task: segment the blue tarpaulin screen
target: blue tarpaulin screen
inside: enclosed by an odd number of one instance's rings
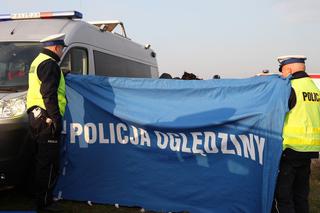
[[[56,188],[56,194],[65,199],[131,206],[139,206],[156,211],[223,212],[254,212],[269,213],[271,208],[279,160],[282,152],[282,130],[285,114],[288,110],[288,101],[291,88],[289,80],[278,76],[256,77],[245,79],[226,79],[199,81],[191,81],[152,79],[113,78],[89,76],[68,75],[66,79],[68,103],[64,123],[66,137],[62,160],[62,172]]]

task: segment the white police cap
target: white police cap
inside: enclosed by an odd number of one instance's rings
[[[277,58],[278,62],[282,65],[293,63],[305,63],[303,62],[307,59],[306,56],[302,55],[286,55],[284,56],[280,56]]]
[[[66,46],[64,42],[65,34],[66,33],[59,33],[61,34],[57,34],[51,35],[39,41],[45,46],[53,46],[57,45]]]
[[[283,56],[279,56],[277,59],[280,64],[279,67],[279,72],[282,72],[282,69],[284,65],[295,63],[305,63],[305,61],[307,58],[303,55],[287,55]]]

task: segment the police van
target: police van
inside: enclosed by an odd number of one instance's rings
[[[134,42],[128,38],[123,23],[119,21],[101,21],[89,22],[81,21],[82,14],[76,11],[67,11],[65,12],[46,12],[26,13],[8,14],[0,15],[0,188],[16,184],[26,168],[26,160],[32,151],[25,151],[29,148],[28,123],[26,112],[26,94],[28,87],[28,73],[30,65],[33,60],[38,54],[42,47],[40,40],[51,35],[61,33],[65,33],[65,42],[67,46],[61,59],[60,66],[62,71],[82,75],[96,75],[118,77],[133,77],[154,78],[158,78],[158,69],[156,57],[156,53],[150,48],[150,45],[141,45]]]
[[[312,79],[318,88],[320,89],[320,74],[309,74],[309,75]]]

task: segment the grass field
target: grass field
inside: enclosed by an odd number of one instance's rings
[[[62,201],[61,204],[65,210],[66,213],[128,213],[138,213],[142,212],[140,208],[130,208],[124,207],[116,208],[111,205],[96,205],[90,206],[87,204],[82,202]],[[10,190],[8,191],[0,191],[0,213],[2,209],[3,210],[11,211],[14,210],[33,210],[33,203],[31,199],[23,193],[16,190]],[[309,198],[310,202],[310,213],[320,213],[320,160],[314,160],[312,163],[312,171],[311,176],[310,189],[311,189]],[[150,212],[149,210],[144,212]]]

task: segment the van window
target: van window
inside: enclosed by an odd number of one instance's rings
[[[26,89],[28,84],[28,74],[30,66],[35,57],[38,55],[41,50],[42,46],[40,43],[34,43],[12,42],[0,42],[0,88],[11,88],[13,87],[17,89],[21,88],[22,89]]]
[[[65,56],[60,66],[62,71],[65,72],[70,72],[73,74],[81,74],[79,75],[87,74],[88,72],[88,53],[87,49],[78,47],[73,47],[75,48],[71,48]]]
[[[98,51],[94,50],[93,53],[94,53],[95,73],[97,75],[107,76],[114,77],[151,77],[151,66],[146,64],[141,63],[131,60],[112,55]]]

